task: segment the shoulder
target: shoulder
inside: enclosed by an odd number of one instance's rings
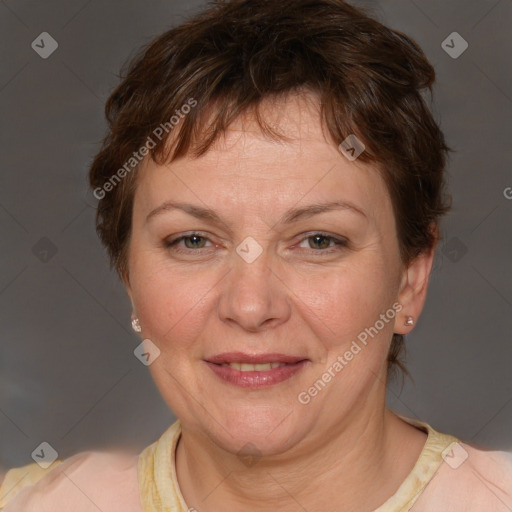
[[[13,468],[7,471],[3,471],[0,475],[0,507],[3,507],[17,495],[21,489],[33,485],[47,474],[63,461],[57,460],[45,469],[34,463],[28,464],[24,466]]]
[[[438,508],[446,512],[475,512],[483,510],[501,511],[508,512],[512,507],[512,452],[484,450],[461,442],[454,442],[443,451],[443,462],[427,487],[415,504],[413,511],[422,512]]]
[[[130,452],[114,451],[85,451],[62,461],[57,461],[46,470],[41,469],[36,463],[12,469],[7,472],[0,488],[0,506],[4,512],[48,512],[67,512],[71,509],[75,512],[85,512],[101,510],[105,512],[141,512],[140,496],[137,469],[138,455]]]

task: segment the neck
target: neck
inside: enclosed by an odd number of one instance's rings
[[[176,455],[176,467],[180,489],[188,505],[202,512],[223,510],[227,512],[279,510],[284,512],[302,510],[340,511],[340,503],[346,512],[376,509],[393,495],[412,469],[425,443],[427,435],[403,421],[386,409],[364,407],[361,411],[356,411],[352,417],[341,423],[310,450],[263,458],[249,466],[242,464],[238,456],[221,449],[205,436],[183,429]]]

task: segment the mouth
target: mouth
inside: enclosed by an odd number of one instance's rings
[[[295,363],[286,363],[272,362],[266,363],[252,364],[236,362],[230,363],[223,363],[219,366],[228,367],[244,372],[255,371],[267,371],[279,367],[288,366]]]
[[[219,379],[230,384],[240,387],[253,389],[271,386],[287,380],[304,368],[310,362],[307,358],[280,354],[268,354],[252,355],[240,353],[225,353],[208,358],[205,362]]]

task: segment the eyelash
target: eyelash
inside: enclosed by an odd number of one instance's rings
[[[339,251],[348,246],[348,241],[323,232],[313,232],[300,240],[299,244],[307,240],[316,236],[320,236],[328,239],[333,242],[336,246],[325,249],[310,249],[308,250],[320,256],[323,255],[328,255]],[[208,237],[204,236],[201,232],[193,232],[187,235],[183,235],[171,241],[165,241],[165,247],[179,253],[190,254],[206,248],[192,249],[184,248],[179,248],[178,245],[181,241],[197,236],[211,242]]]

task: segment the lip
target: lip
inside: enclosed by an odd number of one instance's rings
[[[272,386],[284,382],[303,369],[310,361],[305,359],[292,363],[287,363],[286,365],[263,371],[243,371],[234,369],[229,366],[224,366],[208,361],[204,361],[216,375],[222,380],[232,385],[243,388],[258,389]]]
[[[208,363],[213,363],[218,365],[222,364],[237,363],[256,364],[276,362],[277,363],[284,363],[292,365],[301,361],[307,360],[305,357],[299,356],[294,356],[277,353],[255,354],[249,354],[238,352],[230,352],[215,355],[204,360]]]

